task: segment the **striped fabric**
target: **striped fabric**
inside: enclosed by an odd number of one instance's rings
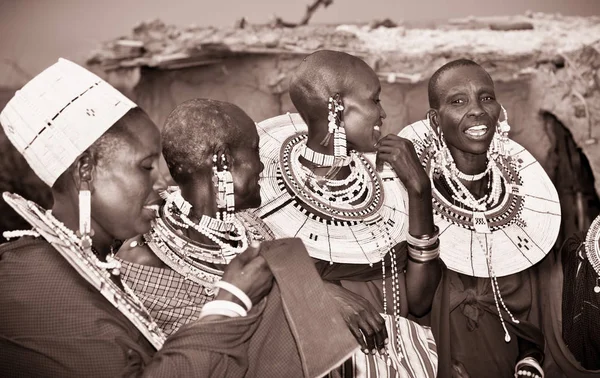
[[[389,357],[383,357],[379,355],[366,355],[359,350],[343,366],[329,374],[329,378],[394,378],[398,377],[407,378],[435,378],[437,373],[437,348],[430,328],[421,326],[416,323],[401,317],[399,322],[394,322],[391,316],[382,314],[386,321],[387,332],[391,339],[387,347]],[[396,329],[400,330],[401,339],[399,345],[391,340],[396,338]]]

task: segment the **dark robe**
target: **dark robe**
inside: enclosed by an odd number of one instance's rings
[[[276,279],[271,293],[245,317],[209,322],[193,322],[182,327],[167,340],[160,351],[156,351],[135,327],[94,288],[73,269],[51,245],[42,239],[23,238],[0,246],[0,376],[20,377],[128,377],[141,376],[164,377],[317,377],[344,361],[358,346],[324,288],[301,242],[295,238],[263,243],[261,251]]]
[[[600,377],[600,293],[593,292],[598,276],[586,259],[583,244],[584,235],[574,235],[566,241],[558,254],[553,252],[544,260],[540,267],[541,275],[542,320],[546,339],[546,358],[544,369],[548,378],[561,377],[575,378]]]
[[[544,338],[538,326],[539,308],[535,301],[537,297],[537,286],[535,274],[530,270],[497,279],[504,302],[519,323],[513,323],[509,315],[501,308],[504,321],[511,338],[509,343],[505,342],[505,336],[496,307],[489,278],[479,278],[466,276],[446,269],[434,298],[430,321],[439,352],[438,378],[452,378],[453,364],[460,364],[471,378],[488,377],[504,378],[513,376],[519,353],[517,337],[528,340],[543,350]]]

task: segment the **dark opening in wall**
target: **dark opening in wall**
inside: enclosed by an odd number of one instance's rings
[[[581,150],[575,143],[571,132],[552,114],[547,113],[543,115],[547,130],[554,133],[556,138],[555,149],[555,157],[557,161],[555,172],[551,176],[558,193],[561,202],[562,218],[561,230],[554,248],[560,248],[567,237],[579,232],[586,232],[594,218],[600,213],[600,200],[595,190],[594,183],[594,177],[588,160]]]

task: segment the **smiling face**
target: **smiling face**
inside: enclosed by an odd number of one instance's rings
[[[381,86],[378,78],[373,71],[367,66],[358,71],[353,82],[348,89],[342,100],[344,104],[344,109],[342,118],[345,125],[346,137],[348,145],[353,149],[360,152],[370,152],[374,150],[374,146],[378,141],[381,135],[379,128],[381,127],[386,115],[380,100]]]
[[[443,132],[445,140],[452,154],[456,157],[456,153],[465,153],[475,155],[485,154],[490,146],[501,111],[501,107],[496,99],[493,82],[488,73],[482,68],[476,65],[467,65],[452,68],[442,73],[439,77],[437,83],[437,97],[439,101],[439,109],[432,109],[432,125]]]

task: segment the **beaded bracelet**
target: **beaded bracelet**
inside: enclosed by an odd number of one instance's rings
[[[428,247],[434,244],[438,240],[439,232],[439,227],[436,225],[434,225],[434,230],[432,234],[421,235],[417,237],[407,233],[406,237],[407,243],[413,246],[420,247]]]
[[[537,360],[532,357],[526,357],[516,363],[515,370],[515,378],[519,376],[523,376],[534,377],[544,378],[544,372]],[[525,366],[529,366],[537,370],[540,375],[539,375],[526,371],[520,369]]]
[[[222,300],[215,300],[205,304],[202,309],[201,313],[199,317],[201,319],[204,317],[211,315],[222,315],[230,317],[243,317],[247,315],[246,311],[243,307],[236,303],[230,301]]]
[[[233,295],[243,303],[246,307],[246,311],[250,311],[252,307],[252,302],[248,296],[240,289],[234,285],[225,281],[221,280],[214,284],[214,288],[219,288],[225,290]]]

